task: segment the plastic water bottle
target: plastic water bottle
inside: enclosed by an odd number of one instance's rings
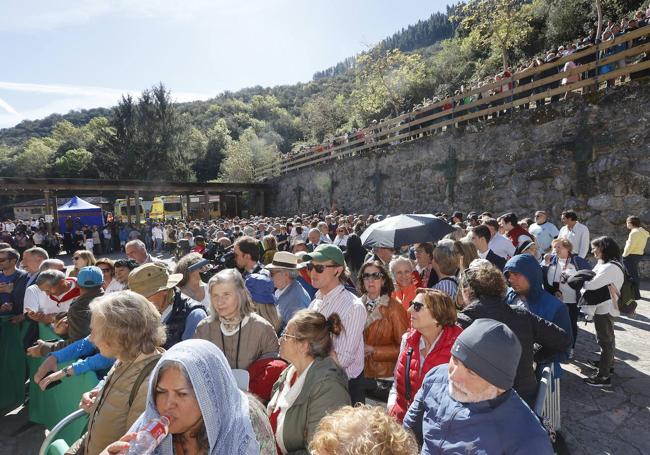
[[[162,417],[150,421],[138,432],[136,438],[131,441],[127,455],[151,455],[155,449],[168,433],[170,423],[169,418],[165,416],[160,416]]]

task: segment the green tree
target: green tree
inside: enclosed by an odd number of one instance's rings
[[[424,82],[426,77],[425,64],[421,56],[417,53],[409,54],[404,53],[399,50],[392,50],[377,56],[366,54],[358,58],[359,67],[357,71],[356,86],[352,94],[354,108],[361,118],[367,121],[374,116],[390,113],[397,116],[413,99],[413,95]]]
[[[253,129],[249,128],[243,132],[238,141],[231,141],[225,149],[225,157],[221,163],[219,180],[225,182],[253,182],[255,175],[255,170],[262,166],[268,165],[281,159],[276,145],[272,143],[270,144],[257,136]]]
[[[509,53],[523,41],[527,39],[532,30],[529,21],[529,10],[521,7],[527,0],[471,0],[460,8],[460,19],[459,31],[462,36],[470,36],[482,43],[484,47],[492,49],[492,54],[501,58],[504,71],[509,65]]]
[[[349,115],[349,109],[343,95],[339,94],[333,99],[326,96],[315,96],[304,105],[301,116],[303,131],[306,136],[313,141],[318,143],[322,142],[327,134],[331,134],[348,121]]]
[[[48,142],[47,140],[39,138],[33,138],[28,140],[23,149],[16,154],[13,163],[13,174],[29,177],[36,177],[47,176],[55,151]]]
[[[57,158],[54,163],[54,170],[59,177],[68,177],[72,178],[79,177],[84,177],[88,178],[95,177],[93,165],[93,154],[82,148],[68,150],[64,155]]]

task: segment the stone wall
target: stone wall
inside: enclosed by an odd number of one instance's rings
[[[545,209],[558,226],[561,210],[574,208],[594,236],[608,234],[624,241],[627,235],[625,219],[628,214],[638,214],[647,226],[650,222],[650,138],[649,129],[650,84],[634,82],[626,86],[526,111],[520,111],[485,122],[471,124],[402,144],[295,171],[273,180],[274,190],[268,201],[269,212],[275,216],[309,212],[322,208],[334,208],[350,213],[372,213],[391,214],[417,212],[488,210],[496,214],[512,210],[521,217],[531,216],[536,209]]]

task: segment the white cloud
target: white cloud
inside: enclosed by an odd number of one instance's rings
[[[17,0],[3,0],[0,10],[0,30],[19,31],[35,31],[50,30],[69,26],[86,24],[98,18],[112,14],[130,18],[154,18],[167,22],[185,22],[205,18],[223,19],[226,15],[230,17],[258,13],[267,8],[277,7],[280,1],[248,0],[237,2],[226,0],[99,0],[67,1],[35,0],[31,1]]]
[[[137,98],[142,91],[117,89],[104,87],[23,83],[0,81],[0,90],[37,94],[58,95],[57,99],[33,109],[23,110],[19,113],[9,104],[0,99],[0,105],[7,113],[0,113],[0,128],[11,127],[23,120],[31,120],[45,117],[53,113],[64,114],[72,110],[114,106],[118,102],[122,95],[130,94]],[[171,92],[172,99],[177,102],[183,102],[208,99],[212,96],[204,93],[188,92]]]
[[[18,116],[20,115],[11,105],[1,98],[0,99],[0,108],[4,109],[5,111],[14,116]]]

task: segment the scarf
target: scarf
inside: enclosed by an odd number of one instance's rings
[[[382,317],[380,310],[381,307],[387,307],[389,303],[389,295],[381,295],[378,299],[372,300],[367,297],[367,294],[364,294],[361,298],[362,302],[366,308],[368,315],[367,320],[366,318],[365,329],[369,326],[374,322],[381,319]]]
[[[183,365],[190,379],[192,387],[200,408],[209,443],[208,455],[246,455],[259,452],[258,444],[250,421],[248,397],[237,388],[236,380],[222,351],[214,344],[205,340],[191,339],[176,344],[163,355],[151,374],[145,410],[128,432],[136,432],[146,425],[151,419],[161,417],[155,405],[155,390],[161,365],[169,361],[174,361]],[[153,453],[157,455],[173,455],[172,435],[167,435]]]
[[[235,317],[231,318],[227,318],[219,316],[219,320],[221,324],[222,331],[229,336],[237,332],[239,328],[239,325],[242,320],[240,313],[238,312]]]
[[[269,403],[268,408],[270,414],[280,409],[277,419],[276,442],[284,454],[288,453],[284,444],[283,438],[284,420],[287,411],[294,403],[297,398],[300,394],[303,388],[307,374],[314,362],[312,362],[295,381],[293,385],[290,384],[297,371],[293,365],[289,366],[285,381],[281,384]]]

